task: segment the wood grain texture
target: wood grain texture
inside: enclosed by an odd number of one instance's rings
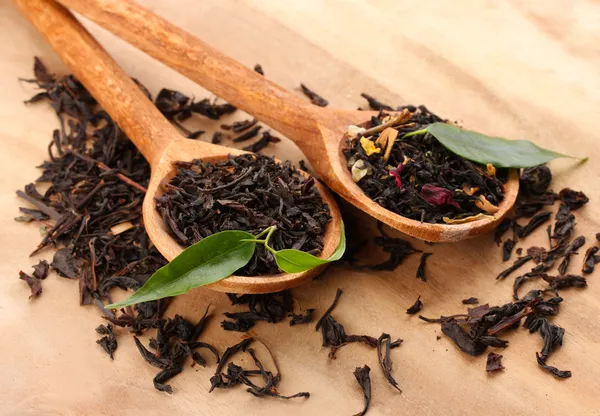
[[[201,40],[140,5],[132,0],[58,0],[63,4],[84,15],[108,30],[253,116],[278,130],[299,146],[321,179],[342,197],[363,211],[407,235],[433,242],[454,242],[470,238],[491,230],[501,221],[514,204],[518,191],[518,182],[516,172],[512,172],[505,187],[505,199],[498,205],[499,210],[494,215],[470,223],[449,225],[424,223],[400,216],[385,209],[367,197],[359,187],[352,181],[342,149],[345,145],[343,136],[349,124],[361,124],[375,116],[376,112],[344,111],[320,108],[309,104],[260,75],[211,47]],[[152,208],[146,204],[145,214],[151,215]],[[149,227],[150,236],[154,235],[154,227]]]
[[[599,407],[600,337],[600,285],[592,274],[587,290],[564,292],[565,302],[556,322],[567,329],[564,347],[552,358],[556,365],[573,370],[573,378],[560,382],[537,369],[534,353],[542,347],[539,337],[519,332],[508,337],[511,346],[503,352],[506,371],[490,377],[485,372],[485,357],[467,358],[445,339],[436,340],[439,330],[404,314],[420,293],[427,316],[463,311],[460,300],[472,296],[496,305],[510,300],[510,282],[494,282],[494,277],[502,268],[500,253],[488,235],[455,245],[442,244],[424,248],[435,252],[428,262],[429,282],[423,283],[414,278],[419,256],[411,257],[396,272],[362,273],[343,267],[331,267],[320,279],[293,291],[304,308],[316,307],[319,314],[329,305],[338,286],[346,290],[335,315],[351,332],[390,333],[406,340],[392,355],[402,395],[389,388],[378,369],[375,353],[358,345],[340,351],[337,361],[329,362],[314,328],[258,325],[253,332],[271,345],[283,370],[282,393],[308,390],[314,395],[306,401],[290,402],[257,399],[241,390],[208,394],[208,379],[215,367],[188,369],[173,380],[173,397],[155,391],[150,380],[157,371],[143,363],[130,337],[124,331],[113,363],[95,343],[94,327],[102,321],[95,309],[78,307],[76,283],[52,276],[43,282],[44,294],[30,303],[26,286],[16,275],[38,260],[26,257],[40,239],[38,227],[13,222],[19,203],[13,192],[40,175],[34,167],[44,159],[52,128],[58,127],[53,113],[46,105],[22,106],[33,90],[15,79],[31,75],[32,55],[40,55],[54,71],[67,71],[38,34],[8,1],[0,4],[0,88],[0,139],[5,146],[0,156],[0,219],[2,260],[0,267],[0,415],[60,414],[65,415],[175,414],[234,415],[240,405],[245,414],[350,415],[362,409],[362,397],[351,371],[367,363],[372,369],[374,399],[369,414],[476,415],[529,415],[534,411],[549,415],[597,415]],[[301,2],[210,0],[201,2],[180,0],[175,7],[167,0],[147,0],[142,3],[247,66],[261,62],[268,77],[291,91],[302,81],[331,101],[331,107],[352,109],[366,104],[358,97],[363,90],[393,104],[424,103],[434,111],[489,134],[528,138],[555,150],[590,156],[590,163],[573,170],[571,161],[553,161],[556,191],[567,184],[585,190],[593,201],[578,216],[577,231],[591,240],[600,227],[597,204],[600,149],[598,138],[600,39],[598,32],[600,5],[593,1],[519,2],[419,2],[375,1],[367,2],[305,1]],[[203,97],[206,91],[91,24],[91,31],[128,72],[145,83],[154,94],[164,85]],[[217,315],[231,308],[222,294],[198,289],[177,299],[169,311],[195,319],[201,316],[208,302],[213,304]],[[222,348],[239,340],[237,333],[224,333],[215,319],[209,326],[206,339]],[[295,145],[287,140],[266,151],[296,161],[302,157]],[[373,221],[356,213],[363,220],[358,232],[365,236],[375,235]],[[526,245],[545,242],[543,235],[528,237]],[[369,247],[364,257],[374,261],[381,257]],[[207,130],[219,123],[201,122]]]

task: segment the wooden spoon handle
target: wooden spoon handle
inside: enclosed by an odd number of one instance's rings
[[[260,120],[284,134],[304,150],[315,146],[310,140],[321,140],[316,120],[322,113],[307,101],[293,94],[223,54],[181,29],[142,7],[133,0],[59,0],[59,2],[88,18],[199,84],[241,109],[250,113]]]
[[[135,83],[116,63],[69,11],[53,0],[14,0],[23,13],[42,34],[73,73],[134,143],[151,165],[157,162],[163,150],[173,138],[179,136],[175,130]]]

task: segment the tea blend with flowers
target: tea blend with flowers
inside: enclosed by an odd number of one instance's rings
[[[491,215],[498,211],[498,205],[504,198],[503,186],[507,178],[507,170],[478,164],[452,153],[430,133],[409,135],[422,130],[426,126],[443,120],[423,106],[417,107],[410,106],[402,108],[398,116],[382,112],[364,127],[350,126],[348,130],[347,148],[344,152],[354,181],[370,198],[388,210],[408,218],[427,223],[452,223],[458,220],[476,219],[483,215]]]

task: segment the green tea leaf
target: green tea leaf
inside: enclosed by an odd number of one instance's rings
[[[249,262],[254,252],[256,243],[241,240],[254,239],[253,235],[243,231],[223,231],[210,236],[187,248],[168,264],[156,271],[145,284],[127,299],[107,306],[107,308],[116,309],[142,302],[149,301],[182,294],[193,288],[216,282],[229,276]]]
[[[496,137],[490,137],[476,132],[463,129],[451,124],[438,122],[430,125],[425,129],[447,148],[454,153],[467,159],[484,164],[490,163],[496,167],[511,168],[523,168],[539,165],[560,157],[574,158],[574,157],[542,148],[527,140],[512,140]]]
[[[345,252],[346,244],[344,225],[342,221],[341,226],[341,230],[340,243],[332,255],[327,259],[321,259],[306,252],[293,249],[288,249],[277,251],[274,254],[277,263],[280,269],[287,273],[299,273],[324,264],[339,260]]]

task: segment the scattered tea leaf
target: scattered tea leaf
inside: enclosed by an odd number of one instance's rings
[[[490,352],[487,357],[486,366],[486,371],[489,372],[494,372],[502,370],[505,368],[502,364],[502,360],[503,356],[502,355],[491,352]]]
[[[419,312],[422,309],[423,305],[422,301],[420,300],[421,296],[418,296],[417,300],[415,302],[412,306],[407,309],[406,313],[409,314],[415,314]]]
[[[354,375],[358,383],[362,390],[364,398],[364,406],[363,410],[354,416],[361,416],[365,415],[370,405],[371,399],[371,391],[370,368],[367,364],[363,367],[357,367],[354,372]]]

